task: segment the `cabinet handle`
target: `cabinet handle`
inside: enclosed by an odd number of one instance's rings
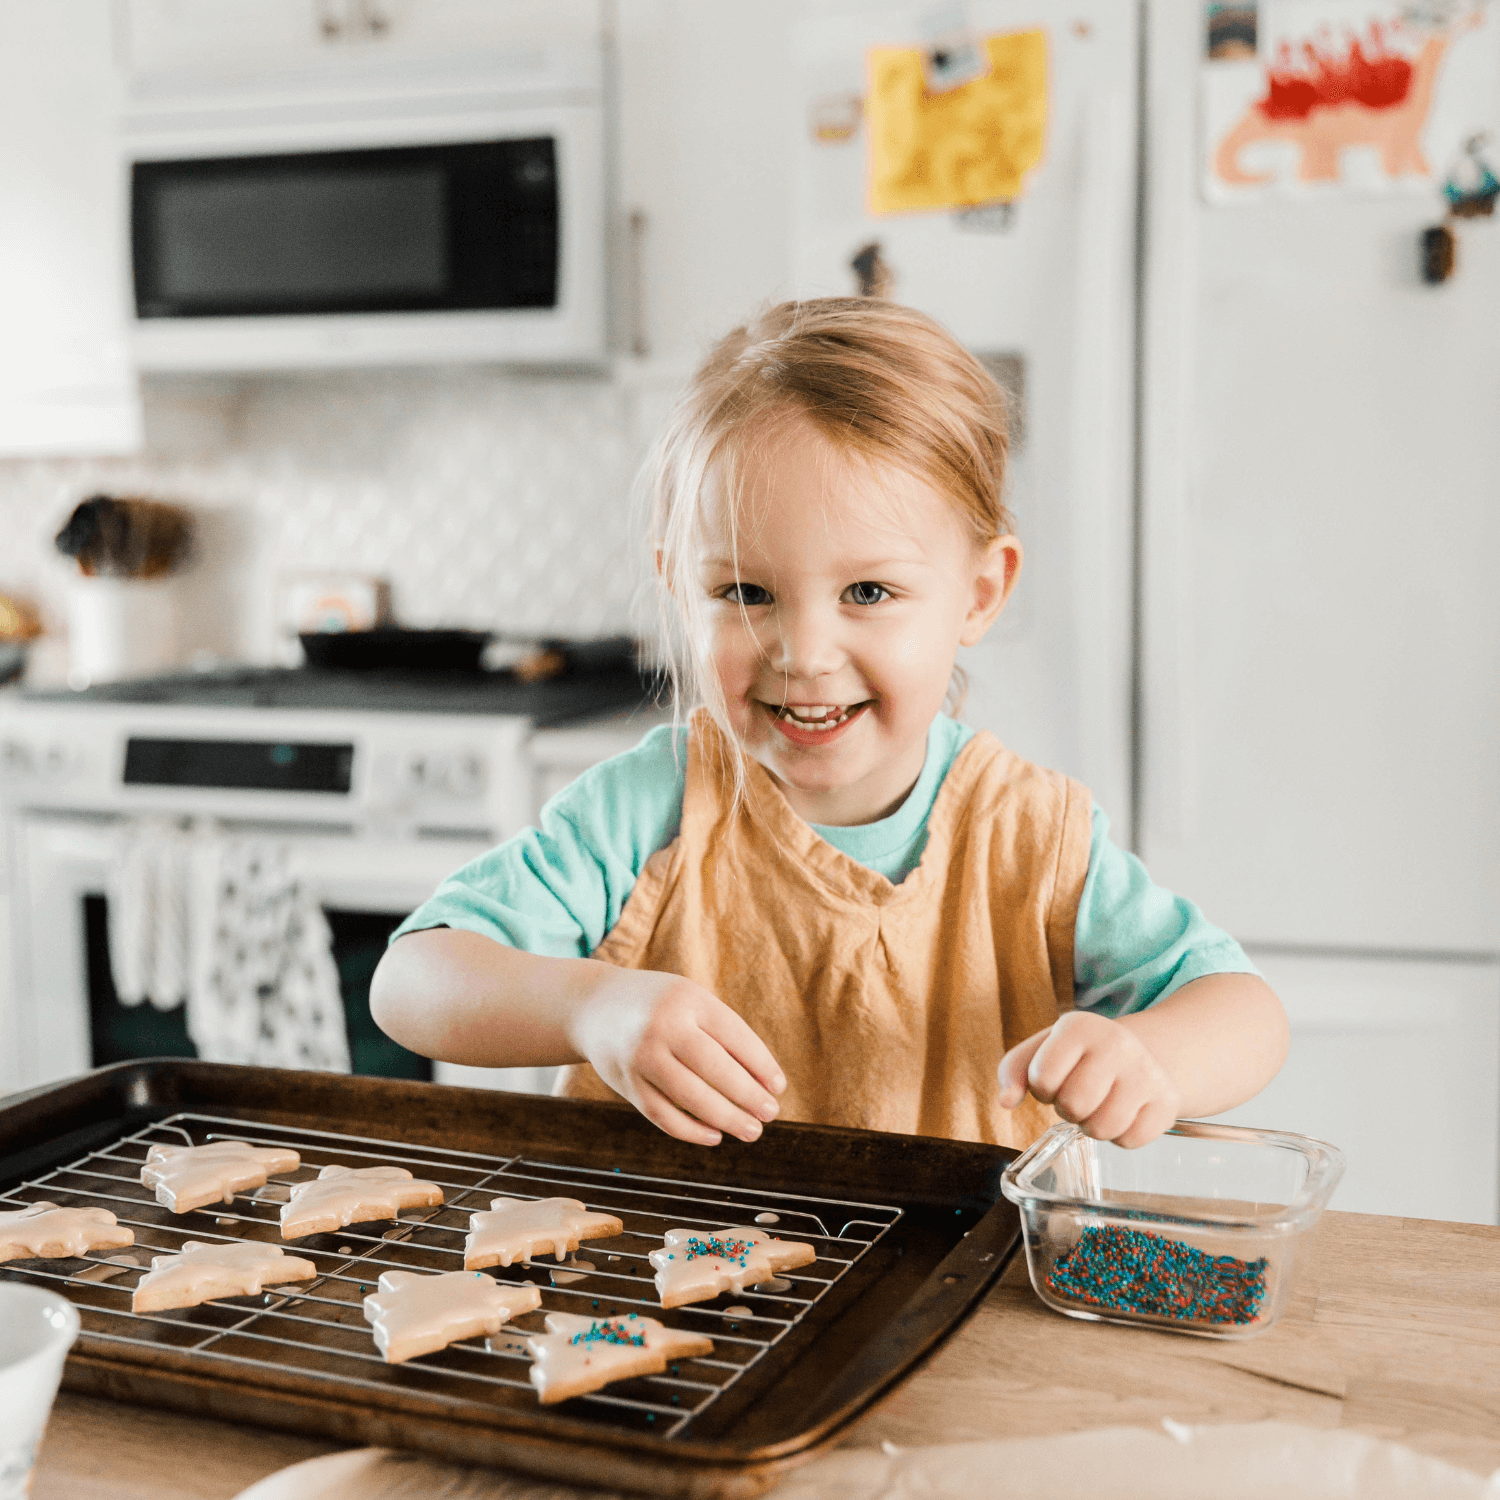
[[[379,9],[377,0],[319,0],[319,29],[324,39],[331,43],[363,36],[374,39],[384,35],[390,29],[390,18]]]
[[[326,41],[336,41],[342,37],[345,29],[345,21],[335,0],[319,0],[319,27],[321,34]]]
[[[630,212],[628,220],[630,255],[631,354],[645,358],[650,352],[645,283],[645,244],[649,226],[648,216],[644,210],[636,209]]]

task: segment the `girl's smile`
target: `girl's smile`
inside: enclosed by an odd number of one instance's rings
[[[794,744],[806,746],[830,744],[871,705],[871,700],[860,703],[843,707],[828,705],[761,705],[772,717],[779,731]]]
[[[801,416],[790,418],[745,452],[735,498],[712,470],[705,486],[700,581],[706,603],[709,653],[731,727],[742,748],[774,775],[795,811],[812,823],[850,825],[875,821],[897,808],[922,771],[928,728],[947,694],[958,646],[978,641],[1002,607],[1019,568],[1020,543],[1007,535],[984,547],[975,542],[954,501],[912,473],[843,451]]]

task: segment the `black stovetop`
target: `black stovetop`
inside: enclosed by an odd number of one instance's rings
[[[75,690],[25,691],[24,700],[52,704],[153,705],[458,714],[501,714],[527,717],[541,727],[646,704],[655,698],[658,684],[629,669],[572,674],[537,682],[521,682],[506,671],[463,673],[358,672],[248,666],[128,680]]]

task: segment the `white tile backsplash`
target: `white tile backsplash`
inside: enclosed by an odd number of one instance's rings
[[[182,582],[189,625],[183,648],[260,661],[286,659],[288,645],[277,637],[274,616],[275,581],[282,571],[333,568],[367,571],[390,578],[396,617],[410,626],[454,625],[536,634],[594,635],[629,630],[638,614],[646,552],[631,520],[631,481],[671,389],[645,381],[461,369],[268,376],[234,381],[154,380],[145,387],[147,450],[132,458],[0,461],[0,590],[21,590],[41,603],[51,631],[62,632],[71,561],[56,554],[51,540],[76,501],[91,493],[140,494],[187,504],[199,515],[199,555]]]

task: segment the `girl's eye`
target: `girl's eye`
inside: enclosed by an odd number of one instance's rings
[[[861,605],[872,605],[877,604],[890,597],[890,591],[883,585],[873,582],[863,581],[851,585],[845,592],[846,599],[850,602]]]
[[[766,589],[758,585],[742,583],[737,583],[721,591],[720,597],[728,602],[737,604],[747,608],[760,606],[771,602],[771,596]]]

